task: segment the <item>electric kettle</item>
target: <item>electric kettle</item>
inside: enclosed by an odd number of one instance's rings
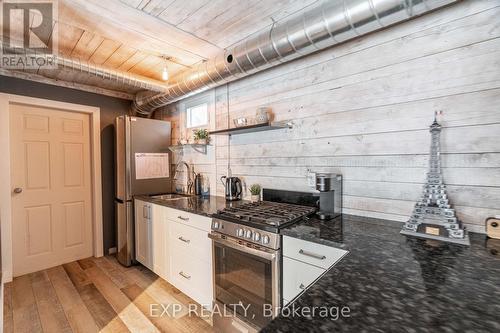
[[[234,201],[241,200],[242,196],[242,184],[241,180],[237,177],[233,177],[221,176],[221,181],[225,187],[225,196],[227,201]]]

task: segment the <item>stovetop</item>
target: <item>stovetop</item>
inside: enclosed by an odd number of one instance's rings
[[[292,204],[266,201],[262,201],[260,202],[243,204],[235,208],[226,208],[217,212],[213,217],[224,220],[251,226],[256,228],[273,232],[277,232],[280,228],[298,221],[307,216],[313,214],[317,208]]]

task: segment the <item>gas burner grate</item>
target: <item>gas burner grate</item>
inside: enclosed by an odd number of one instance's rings
[[[278,226],[295,221],[311,214],[317,210],[313,207],[303,206],[281,203],[262,201],[263,202],[251,203],[246,203],[236,207],[228,208],[218,211],[218,214],[220,218],[226,217],[238,220],[263,224]]]

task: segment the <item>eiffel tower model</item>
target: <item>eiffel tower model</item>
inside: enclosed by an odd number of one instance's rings
[[[455,210],[451,208],[447,194],[441,171],[440,148],[440,137],[442,126],[437,122],[435,114],[434,121],[430,127],[431,139],[431,144],[429,164],[429,171],[427,174],[427,182],[424,186],[422,197],[416,204],[410,218],[404,225],[400,234],[438,240],[466,245],[470,245],[470,241],[466,230],[456,216]]]

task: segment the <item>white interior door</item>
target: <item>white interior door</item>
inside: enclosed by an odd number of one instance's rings
[[[17,276],[87,257],[92,256],[92,198],[90,140],[90,131],[89,116],[85,114],[41,107],[16,104],[11,104],[10,108],[11,152],[12,210],[13,276]]]

